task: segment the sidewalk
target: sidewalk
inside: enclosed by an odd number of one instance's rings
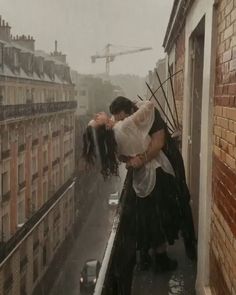
[[[163,274],[155,274],[151,271],[142,272],[134,271],[133,285],[132,290],[132,295],[175,295],[173,294],[182,295],[195,295],[196,263],[191,262],[186,256],[183,244],[181,240],[172,247],[170,247],[168,252],[170,257],[177,259],[178,263],[178,269],[174,272],[170,272]]]

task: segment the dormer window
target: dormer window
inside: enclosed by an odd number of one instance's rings
[[[0,44],[0,66],[4,65],[3,64],[3,44]]]
[[[18,68],[19,66],[19,56],[18,52],[14,52],[13,57],[13,62],[14,68]]]
[[[27,64],[28,68],[28,72],[32,73],[33,71],[33,55],[29,54],[28,61],[28,66]]]

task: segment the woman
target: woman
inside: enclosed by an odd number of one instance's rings
[[[148,101],[143,104],[135,113],[121,121],[117,122],[113,122],[105,113],[101,113],[96,116],[95,120],[91,120],[84,136],[84,144],[83,155],[87,163],[93,164],[95,160],[97,146],[102,168],[101,172],[105,178],[109,176],[118,174],[118,156],[125,160],[131,166],[133,166],[133,187],[138,199],[139,214],[138,233],[138,240],[141,250],[141,259],[142,253],[146,253],[149,248],[156,249],[156,266],[158,270],[174,270],[177,266],[177,262],[169,258],[166,254],[166,248],[165,243],[173,244],[174,240],[178,238],[179,224],[179,219],[178,199],[176,193],[178,191],[175,184],[175,177],[173,169],[165,154],[161,151],[156,158],[146,163],[140,168],[136,169],[132,164],[132,157],[142,154],[145,160],[145,153],[150,143],[151,139],[148,133],[154,121],[154,105]],[[144,257],[143,267],[148,264]]]

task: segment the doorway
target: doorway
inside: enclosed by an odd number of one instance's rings
[[[190,38],[190,66],[191,80],[190,103],[190,107],[188,143],[188,173],[189,187],[192,199],[192,207],[195,230],[196,234],[198,233],[199,200],[200,173],[201,131],[202,100],[203,86],[203,76],[204,54],[205,25],[205,18],[203,18],[193,32]]]

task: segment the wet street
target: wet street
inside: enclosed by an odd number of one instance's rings
[[[103,255],[112,225],[115,210],[109,209],[106,204],[105,199],[98,195],[97,200],[95,201],[78,237],[75,242],[72,246],[71,252],[68,256],[66,261],[50,294],[53,295],[76,295],[80,294],[79,289],[79,285],[80,273],[82,269],[84,262],[88,259],[97,259],[102,262]]]
[[[71,251],[68,255],[66,260],[50,293],[50,295],[79,295],[80,291],[79,289],[80,285],[79,281],[80,277],[80,273],[86,260],[91,259],[98,259],[101,263],[105,251],[107,242],[110,234],[114,217],[116,211],[114,207],[108,207],[108,198],[109,194],[116,190],[121,190],[122,185],[125,175],[125,169],[120,171],[121,178],[114,179],[112,183],[104,183],[103,179],[97,181],[93,188],[89,188],[88,192],[93,194],[96,199],[83,223],[82,227],[75,242],[71,247]]]

